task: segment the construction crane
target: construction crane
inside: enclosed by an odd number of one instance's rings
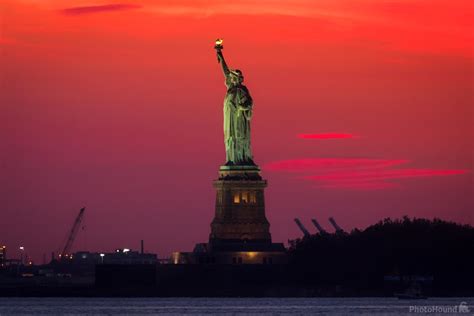
[[[311,221],[313,224],[317,229],[320,233],[321,235],[326,234],[327,234],[327,231],[318,223],[316,219],[311,219]]]
[[[295,218],[294,220],[297,225],[303,233],[304,235],[304,237],[309,237],[310,235],[309,231],[307,230],[298,218]]]
[[[329,221],[335,229],[336,231],[336,233],[344,233],[343,229],[337,224],[333,217],[329,217]]]
[[[79,212],[68,235],[68,237],[65,245],[62,251],[59,256],[62,258],[69,257],[70,255],[70,251],[71,249],[77,234],[79,230],[80,225],[83,219],[85,208],[84,206]]]

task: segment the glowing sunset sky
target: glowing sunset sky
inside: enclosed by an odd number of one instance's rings
[[[215,193],[211,183],[224,159],[222,112],[225,85],[212,45],[216,37],[224,37],[224,54],[230,66],[241,69],[255,102],[252,136],[254,156],[269,184],[266,194],[267,215],[275,242],[301,236],[292,218],[299,216],[311,231],[310,218],[314,217],[329,230],[328,217],[333,216],[344,229],[362,228],[386,217],[435,217],[474,225],[473,157],[474,153],[473,1],[459,0],[374,0],[150,1],[120,1],[1,0],[0,5],[0,131],[1,201],[0,242],[14,249],[21,244],[37,260],[62,246],[66,233],[80,208],[86,205],[85,230],[80,232],[75,248],[106,251],[121,247],[138,248],[140,239],[145,239],[145,247],[163,257],[176,250],[192,250],[194,243],[207,241],[214,210]]]

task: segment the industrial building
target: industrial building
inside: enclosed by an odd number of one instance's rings
[[[68,260],[73,264],[157,264],[158,262],[157,255],[150,253],[143,253],[129,249],[125,248],[123,249],[118,249],[114,252],[106,253],[91,252],[83,251],[74,253]]]

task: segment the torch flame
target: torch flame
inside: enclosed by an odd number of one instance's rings
[[[223,39],[216,39],[215,44],[218,46],[222,45],[223,41]]]

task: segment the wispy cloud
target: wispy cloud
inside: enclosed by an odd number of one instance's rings
[[[60,10],[60,12],[66,15],[81,15],[97,13],[115,11],[119,11],[135,9],[141,8],[141,5],[131,4],[104,4],[106,5],[85,6],[81,6],[68,8]]]
[[[407,163],[410,161],[401,159],[399,160],[378,159],[366,158],[304,158],[302,159],[294,159],[272,162],[265,165],[265,169],[272,171],[304,172],[319,172],[322,170],[326,171],[337,170],[350,170],[380,168],[386,168]]]
[[[339,16],[343,17],[349,14],[340,10],[336,11],[332,8],[326,8],[324,3],[330,3],[325,1],[322,4],[314,5],[314,1],[302,0],[263,0],[256,2],[253,0],[244,0],[236,2],[213,0],[208,0],[204,1],[200,0],[179,0],[172,2],[160,4],[152,1],[147,7],[149,11],[151,11],[162,14],[179,15],[195,15],[206,16],[224,14],[263,15],[267,14],[293,16]]]
[[[400,186],[396,180],[459,175],[467,173],[467,170],[451,169],[426,169],[404,168],[392,169],[409,163],[409,160],[367,159],[369,158],[321,158],[317,159],[305,158],[306,159],[285,160],[270,163],[264,166],[267,170],[274,171],[284,171],[298,173],[302,179],[313,181],[320,187],[331,189],[342,189],[365,190],[385,189]]]
[[[178,0],[168,1],[142,0],[134,2],[127,0],[123,3],[108,3],[109,0],[95,0],[91,6],[91,0],[74,0],[74,7],[63,8],[65,2],[54,0],[11,0],[18,3],[34,4],[34,8],[46,8],[70,16],[78,16],[96,13],[142,8],[142,13],[164,16],[176,16],[186,18],[219,17],[228,16],[229,23],[237,22],[240,16],[274,19],[281,19],[282,27],[292,36],[286,36],[287,41],[301,41],[305,46],[314,43],[318,45],[332,44],[355,44],[366,43],[379,51],[389,51],[394,55],[390,57],[378,56],[390,64],[405,64],[411,62],[411,54],[447,55],[462,56],[471,59],[474,40],[472,31],[474,19],[471,8],[472,0],[459,0],[455,1],[445,0],[434,1],[418,0],[337,0],[258,0],[225,1],[219,0]],[[138,21],[130,21],[135,25]],[[280,39],[286,39],[283,34]],[[293,20],[288,22],[283,19]]]
[[[338,172],[307,177],[308,179],[341,182],[358,182],[362,180],[365,181],[375,181],[391,179],[412,178],[425,177],[454,175],[466,173],[464,170],[446,170],[424,169],[409,169],[389,170],[385,170],[380,170],[362,171],[342,172]]]
[[[355,1],[349,0],[322,0],[318,1],[306,0],[263,0],[259,1],[245,0],[234,2],[215,0],[177,0],[172,2],[147,2],[146,10],[157,14],[207,17],[221,15],[266,15],[300,17],[306,19],[324,20],[330,22],[333,28],[330,34],[337,38],[338,30],[358,30],[349,36],[358,41],[366,40],[396,52],[404,51],[420,53],[440,54],[453,53],[471,57],[473,36],[471,31],[473,24],[470,0],[449,1],[399,0],[394,1],[368,0]]]

